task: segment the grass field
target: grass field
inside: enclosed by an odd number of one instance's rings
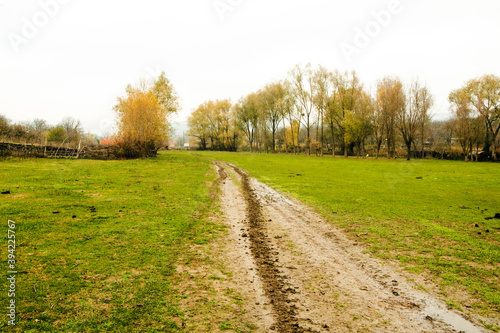
[[[372,252],[382,258],[396,259],[409,271],[420,273],[426,272],[442,287],[440,291],[447,300],[449,306],[468,311],[472,308],[480,312],[498,316],[500,309],[500,219],[484,219],[500,212],[500,165],[488,163],[467,163],[455,161],[425,160],[348,159],[327,157],[319,158],[306,156],[215,153],[202,153],[207,158],[228,161],[246,170],[258,179],[278,189],[288,193],[310,204],[336,224],[349,232],[354,238],[367,244]],[[469,294],[465,297],[461,291],[465,291]]]
[[[7,258],[7,219],[16,221],[17,316],[15,332],[51,332],[101,331],[132,332],[233,330],[240,332],[251,330],[251,324],[245,323],[238,307],[244,301],[234,290],[215,288],[214,283],[231,275],[210,252],[225,229],[211,217],[216,213],[215,171],[210,169],[211,160],[225,160],[237,165],[259,179],[310,204],[379,257],[397,260],[409,271],[426,274],[440,285],[440,291],[451,307],[497,316],[500,310],[500,219],[484,220],[500,212],[500,168],[499,164],[440,161],[369,160],[281,155],[260,155],[205,152],[167,152],[152,160],[110,161],[31,159],[0,159],[0,191],[10,190],[10,194],[0,194],[3,241],[0,251],[2,258]],[[5,260],[0,296],[2,307],[8,303]],[[6,329],[7,320],[1,320],[0,330]]]
[[[176,268],[183,265],[195,272],[199,266],[205,271],[211,267],[216,271],[219,264],[211,258],[206,249],[222,230],[221,225],[207,221],[207,217],[213,213],[215,172],[211,170],[209,161],[196,155],[180,154],[162,154],[159,158],[150,160],[111,161],[29,159],[5,159],[0,161],[0,191],[10,190],[10,194],[0,195],[2,244],[0,252],[3,259],[7,257],[7,219],[17,222],[16,233],[17,284],[16,289],[17,314],[15,331],[22,332],[104,332],[150,332],[206,330],[222,327],[232,328],[245,327],[230,305],[242,301],[229,290],[225,292],[223,301],[207,278],[184,272],[178,273]],[[0,300],[4,310],[8,301],[6,280],[7,262],[3,260]],[[7,317],[2,313],[0,331],[7,330]]]

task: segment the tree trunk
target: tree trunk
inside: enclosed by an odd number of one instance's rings
[[[321,145],[320,156],[323,156],[323,152],[324,138],[324,128],[323,115],[321,118],[321,141],[320,139],[321,143],[320,143]]]
[[[335,144],[334,127],[332,122],[330,125],[331,126],[332,142],[332,158],[335,157]]]
[[[496,163],[497,159],[496,150],[496,145],[495,140],[496,142],[495,138],[493,141],[492,139],[492,145],[491,143],[492,151],[492,155],[493,159]]]
[[[386,145],[387,143],[387,158],[390,159],[391,157],[391,141],[389,137],[387,139]]]
[[[308,124],[307,129],[306,148],[306,155],[310,156],[310,132],[309,119],[307,123]]]
[[[273,154],[276,153],[275,148],[275,131],[273,128],[272,135],[272,150]]]
[[[407,160],[409,161],[411,158],[411,142],[408,142],[406,143],[407,147]]]

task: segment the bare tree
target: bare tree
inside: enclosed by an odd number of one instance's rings
[[[235,107],[236,117],[238,125],[241,130],[245,135],[247,137],[250,149],[250,153],[254,151],[254,147],[259,121],[259,95],[256,93],[252,93],[241,99]]]
[[[404,92],[400,92],[399,98],[405,101],[405,107],[399,108],[396,109],[396,125],[400,131],[403,139],[407,148],[407,160],[411,159],[412,146],[417,136],[418,132],[423,126],[423,124],[428,117],[428,112],[433,103],[433,99],[426,87],[422,87],[418,81],[414,80],[410,85],[405,97]]]
[[[313,95],[315,105],[317,112],[317,126],[321,129],[318,131],[317,129],[317,139],[320,143],[320,156],[323,156],[324,138],[324,121],[327,111],[328,103],[331,93],[332,95],[331,80],[331,74],[324,66],[319,66],[317,70],[314,73],[313,82],[315,86],[314,93],[315,91],[314,97]]]
[[[260,99],[262,111],[266,126],[272,134],[272,152],[276,153],[276,135],[279,125],[285,114],[285,107],[284,103],[287,96],[287,92],[285,87],[282,82],[277,82],[266,85],[260,92],[261,99]]]
[[[395,156],[395,151],[396,137],[395,133],[396,125],[396,115],[402,111],[405,107],[405,98],[402,84],[399,78],[386,77],[378,82],[377,97],[377,106],[381,114],[384,126],[384,131],[386,135],[387,147],[387,157],[391,158]]]
[[[49,127],[46,121],[42,119],[37,118],[32,121],[30,125],[33,130],[35,138],[40,142],[44,140],[46,133],[49,129]]]
[[[294,92],[294,94],[297,100],[297,107],[299,108],[302,115],[301,119],[306,131],[306,154],[310,156],[311,136],[310,138],[311,129],[314,124],[313,115],[314,109],[314,102],[315,88],[313,80],[314,80],[310,64],[308,63],[303,69],[297,64],[289,73],[290,79]]]
[[[65,130],[66,136],[67,137],[66,142],[70,143],[74,142],[78,142],[81,137],[83,132],[80,121],[71,117],[64,117],[60,123],[60,124],[63,128]]]

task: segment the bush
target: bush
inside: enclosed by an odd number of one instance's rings
[[[126,141],[122,140],[117,142],[112,147],[113,154],[118,158],[122,158],[131,159],[143,157],[156,157],[158,148],[156,144],[153,140],[147,141]]]

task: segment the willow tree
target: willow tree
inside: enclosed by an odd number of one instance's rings
[[[275,82],[266,85],[259,93],[260,97],[260,105],[264,122],[267,128],[271,132],[272,142],[272,152],[276,153],[276,135],[279,125],[285,114],[285,103],[287,96],[287,90],[282,82]]]
[[[384,131],[386,135],[387,147],[387,157],[389,158],[394,157],[395,153],[396,135],[396,115],[401,112],[405,107],[405,95],[403,85],[399,78],[386,77],[378,83],[376,103],[380,113],[384,127]]]
[[[485,122],[489,133],[491,135],[487,143],[491,147],[493,160],[497,162],[496,147],[496,140],[500,131],[500,77],[493,75],[486,75],[479,78],[471,80],[467,83],[466,87],[471,105],[472,105]]]
[[[313,114],[315,109],[314,104],[315,89],[313,72],[309,63],[303,68],[297,65],[289,71],[290,81],[296,101],[296,107],[301,111],[299,111],[302,115],[301,120],[306,130],[306,154],[310,156],[311,136],[310,138],[311,129],[314,124],[314,116]]]
[[[196,137],[199,141],[199,150],[208,150],[208,143],[210,136],[210,122],[206,116],[207,112],[207,106],[205,102],[205,104],[201,104],[198,108],[194,110],[188,118],[188,126],[189,128],[187,133],[189,136]]]
[[[313,83],[315,87],[313,96],[314,102],[317,112],[317,126],[320,130],[316,130],[316,141],[320,141],[320,156],[323,156],[324,138],[324,121],[326,116],[328,103],[330,96],[332,92],[330,79],[332,74],[323,66],[319,66],[313,75]]]
[[[453,114],[453,122],[454,132],[462,149],[466,163],[470,157],[473,158],[472,150],[478,139],[477,123],[478,119],[475,115],[472,107],[470,104],[469,96],[467,89],[461,88],[451,92],[449,96],[449,101],[451,105],[451,109]]]
[[[169,137],[170,123],[169,117],[177,111],[179,107],[177,95],[170,81],[166,77],[164,72],[151,85],[143,81],[136,87],[129,85],[127,86],[125,96],[118,98],[118,102],[114,107],[118,120],[117,144],[119,148],[118,154],[128,158],[145,157],[155,156],[160,148],[166,145]]]
[[[235,107],[235,115],[237,124],[240,129],[245,135],[249,144],[250,152],[253,152],[258,128],[260,115],[259,110],[259,94],[255,93],[252,93],[244,97],[239,100]]]
[[[416,140],[418,132],[423,126],[422,124],[429,118],[428,113],[433,104],[433,99],[430,93],[426,87],[422,87],[416,79],[410,85],[406,94],[399,90],[395,90],[393,98],[396,98],[396,101],[400,103],[404,102],[405,106],[396,108],[396,125],[400,132],[407,148],[407,160],[411,159],[412,146]],[[393,89],[399,89],[398,83]]]
[[[330,95],[327,107],[327,118],[331,122],[332,134],[333,136],[333,123],[338,130],[339,135],[342,140],[342,145],[344,153],[344,157],[348,157],[348,146],[345,139],[346,134],[345,129],[346,115],[354,112],[362,92],[363,92],[363,87],[355,71],[342,73],[335,71],[330,77],[331,79],[333,90]]]

